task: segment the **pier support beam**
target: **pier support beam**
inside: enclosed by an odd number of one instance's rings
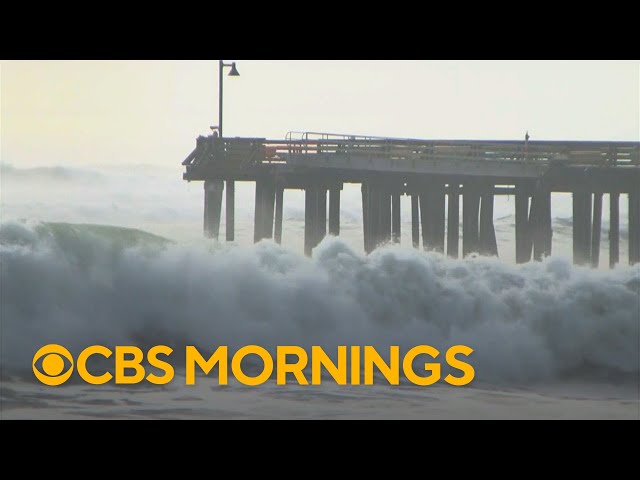
[[[478,252],[479,230],[479,215],[480,197],[477,186],[468,183],[464,185],[463,198],[463,256],[465,257],[474,252]]]
[[[609,264],[610,268],[614,268],[619,262],[619,193],[610,193],[610,209],[609,240]]]
[[[327,228],[327,187],[315,185],[309,186],[305,189],[305,228],[304,241],[305,255],[311,256],[313,250],[322,240],[326,236]]]
[[[445,227],[446,205],[446,197],[444,184],[437,184],[432,187],[431,205],[432,203],[432,221],[433,233],[432,235],[433,249],[437,252],[445,254]]]
[[[573,191],[573,254],[574,264],[581,265],[586,265],[591,263],[591,250],[590,246],[591,232],[592,196],[590,192],[585,189]]]
[[[399,192],[394,192],[391,196],[392,209],[391,216],[391,237],[393,244],[399,244],[401,239],[401,197]]]
[[[640,191],[636,190],[629,192],[629,207],[628,211],[629,217],[629,264],[634,265],[640,263]]]
[[[204,182],[204,231],[205,237],[218,240],[221,214],[222,199],[222,195],[224,188],[224,182],[221,180],[208,180]]]
[[[530,239],[529,224],[529,194],[525,185],[516,185],[515,206],[516,210],[515,219],[516,223],[515,227],[516,245],[516,263],[521,264],[531,262],[532,247],[532,243]]]
[[[483,189],[481,197],[480,222],[479,227],[479,251],[482,255],[493,256],[498,256],[497,244],[493,219],[494,209],[494,198],[493,185]]]
[[[275,208],[275,215],[274,238],[275,242],[280,245],[282,242],[283,216],[283,198],[284,188],[280,185],[276,185]]]
[[[452,258],[458,258],[459,254],[459,184],[449,184],[448,203],[447,228],[447,255]]]
[[[337,237],[340,233],[340,200],[341,192],[340,188],[336,187],[332,187],[330,190],[329,199],[329,234]]]
[[[388,189],[381,186],[379,190],[380,200],[380,231],[379,235],[381,244],[386,244],[391,242],[392,218],[391,212],[392,204],[392,196]]]
[[[413,248],[419,248],[420,244],[420,223],[419,200],[419,196],[412,193],[411,198],[412,232],[412,244]]]
[[[363,207],[363,222],[365,253],[371,253],[378,245],[391,241],[391,225],[392,221],[391,208],[392,206],[391,193],[388,188],[374,182],[366,182],[362,184]]]
[[[225,200],[226,218],[226,241],[234,241],[235,235],[235,181],[226,181],[226,196]]]
[[[307,187],[305,190],[305,214],[304,237],[304,251],[306,256],[311,256],[313,248],[316,246],[315,240],[316,236],[317,208],[317,189],[313,187]]]
[[[371,229],[369,197],[369,183],[362,183],[361,187],[362,199],[363,225],[364,248],[366,255],[372,251],[371,244]]]
[[[264,182],[258,179],[255,184],[255,193],[254,216],[254,243],[258,243],[263,238],[262,234],[263,230],[263,214],[264,210],[263,205],[263,199],[264,195],[263,191],[265,187]]]
[[[380,205],[378,191],[373,185],[369,184],[368,187],[368,202],[369,206],[368,210],[369,214],[369,249],[367,253],[373,252],[377,246],[379,242]]]
[[[373,185],[369,183],[367,186],[368,214],[368,236],[369,240],[367,253],[371,253],[377,246],[380,241],[379,235],[380,213],[380,201],[378,189]]]
[[[316,234],[315,243],[314,247],[318,245],[324,238],[327,234],[327,189],[324,187],[319,187],[317,191],[317,213]]]
[[[595,192],[593,198],[593,209],[592,226],[591,249],[591,266],[598,269],[600,258],[601,223],[602,221],[602,206],[603,194],[600,192]]]
[[[276,191],[274,179],[268,178],[261,178],[256,181],[255,202],[254,235],[254,242],[257,243],[264,239],[273,238],[274,211],[275,201],[275,195]]]
[[[423,246],[425,250],[433,250],[444,254],[445,208],[445,192],[443,184],[435,183],[429,183],[425,188],[424,192],[420,194],[420,209],[422,225]]]
[[[422,244],[424,250],[430,250],[431,240],[430,235],[432,228],[430,224],[430,208],[428,198],[428,194],[425,192],[419,194],[420,212],[420,218],[422,238]]]
[[[552,232],[551,193],[547,185],[542,181],[538,181],[535,188],[533,197],[529,222],[530,232],[533,239],[534,260],[539,261],[552,254]]]

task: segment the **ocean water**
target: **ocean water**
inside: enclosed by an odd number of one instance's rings
[[[341,237],[324,239],[310,259],[303,256],[304,193],[286,191],[282,247],[267,240],[253,246],[253,186],[237,183],[236,243],[219,243],[202,238],[202,183],[183,183],[179,168],[158,169],[139,165],[125,171],[108,168],[24,168],[2,165],[0,189],[1,336],[1,418],[640,418],[640,267],[625,266],[627,247],[626,197],[621,198],[621,266],[608,270],[607,219],[604,223],[600,268],[595,270],[571,265],[571,197],[553,195],[554,254],[540,263],[514,265],[514,198],[503,197],[496,200],[495,217],[500,258],[454,259],[410,248],[410,200],[403,199],[402,245],[384,247],[367,256],[363,253],[359,187],[346,186],[342,196]],[[225,344],[232,350],[254,343],[273,351],[277,345],[321,346],[330,354],[339,345],[372,345],[382,352],[397,344],[403,352],[416,345],[429,344],[443,351],[455,344],[470,345],[476,377],[468,387],[456,388],[441,382],[426,388],[404,382],[395,387],[378,378],[375,386],[338,386],[327,377],[320,386],[276,385],[274,379],[257,388],[232,383],[226,387],[201,374],[196,386],[186,386],[178,364],[176,380],[165,386],[87,386],[74,377],[61,387],[45,387],[34,379],[30,364],[37,348],[50,342],[64,345],[75,355],[88,345],[136,345],[144,349],[162,343],[178,349],[195,344],[203,353]]]

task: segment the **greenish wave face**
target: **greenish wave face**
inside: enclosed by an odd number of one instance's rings
[[[23,221],[13,223],[3,223],[0,227],[0,245],[16,245],[31,246],[36,242],[49,238],[56,244],[60,246],[67,245],[76,245],[89,238],[101,240],[109,244],[116,249],[122,249],[132,247],[147,247],[154,248],[163,247],[173,243],[171,240],[138,229],[119,227],[107,225],[56,223],[45,222],[35,225],[33,229],[27,230],[13,227]]]

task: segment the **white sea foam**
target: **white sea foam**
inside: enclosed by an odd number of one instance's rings
[[[489,258],[452,259],[400,247],[386,247],[364,257],[339,239],[327,238],[310,259],[269,242],[247,247],[205,243],[161,245],[127,241],[123,246],[121,231],[97,231],[71,226],[56,227],[8,221],[0,226],[2,333],[2,363],[5,374],[30,371],[32,355],[43,344],[60,343],[76,353],[90,344],[149,346],[162,343],[178,346],[192,343],[207,351],[218,345],[240,346],[255,343],[272,349],[277,345],[321,345],[329,351],[337,345],[373,345],[382,351],[391,344],[405,348],[424,343],[444,349],[453,344],[469,344],[475,351],[471,358],[479,380],[523,383],[598,372],[608,375],[639,375],[640,268],[622,267],[607,272],[574,267],[564,260],[552,258],[540,263],[517,266]]]

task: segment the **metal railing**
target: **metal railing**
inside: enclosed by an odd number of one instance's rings
[[[295,161],[301,155],[319,158],[334,155],[347,158],[364,157],[373,159],[427,161],[479,161],[541,163],[606,167],[623,166],[640,166],[640,142],[518,141],[427,140],[387,138],[312,132],[289,132],[284,140],[273,140],[246,138],[227,138],[199,137],[196,148],[182,164],[192,166],[212,161],[239,164],[284,164]]]

